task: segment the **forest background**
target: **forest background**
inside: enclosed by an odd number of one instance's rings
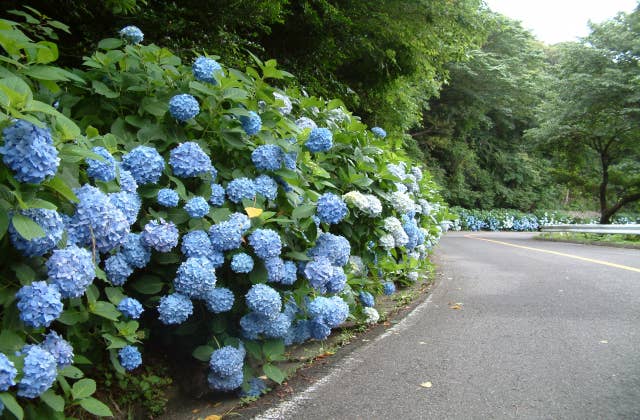
[[[297,76],[295,82],[283,87],[329,98],[338,97],[367,124],[380,126],[393,133],[403,133],[406,151],[428,164],[449,205],[478,209],[509,208],[525,211],[544,209],[598,211],[606,224],[618,211],[639,212],[640,204],[640,9],[591,26],[591,34],[579,41],[546,46],[515,21],[491,11],[481,0],[382,0],[373,2],[316,0],[194,1],[131,0],[87,1],[82,2],[33,0],[27,4],[41,13],[40,18],[59,20],[73,29],[59,38],[60,65],[77,66],[95,47],[95,40],[111,36],[130,23],[143,29],[145,36],[187,56],[200,49],[217,54],[225,65],[242,69],[252,62],[251,53],[264,59],[276,58],[279,65]],[[10,10],[23,10],[24,1],[3,1],[2,14],[18,21],[27,17]],[[35,38],[51,35],[34,33]]]

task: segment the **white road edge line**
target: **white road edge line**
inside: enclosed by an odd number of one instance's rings
[[[321,388],[344,373],[350,371],[363,361],[355,356],[348,357],[342,361],[338,362],[336,366],[331,369],[330,373],[313,384],[306,389],[289,400],[285,401],[274,407],[255,417],[254,420],[283,420],[289,418],[296,412],[298,408],[304,401],[308,400]],[[414,318],[427,308],[427,306],[431,303],[433,294],[437,287],[434,287],[425,301],[420,304],[415,308],[402,320],[379,336],[366,346],[356,351],[357,352],[369,347],[393,334],[402,332],[411,326]]]

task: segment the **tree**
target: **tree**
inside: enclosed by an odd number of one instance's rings
[[[489,36],[480,49],[471,52],[469,60],[448,65],[450,80],[441,92],[439,98],[431,100],[423,119],[424,128],[413,132],[414,137],[418,139],[432,168],[441,168],[441,183],[447,187],[442,191],[451,204],[472,208],[506,207],[530,210],[545,201],[546,188],[544,164],[522,138],[523,131],[533,125],[533,110],[541,100],[540,86],[544,69],[544,56],[542,46],[518,23],[500,15],[492,14],[486,17],[486,25],[489,29]]]
[[[638,21],[640,12],[636,11],[629,15],[623,14],[601,25],[593,25],[591,35],[582,42],[560,44],[551,54],[553,65],[548,97],[538,113],[539,125],[527,133],[529,138],[539,142],[557,164],[565,168],[555,172],[559,174],[574,174],[566,177],[598,197],[602,223],[610,223],[612,216],[626,205],[640,200],[640,66],[640,58],[637,40],[640,36]]]

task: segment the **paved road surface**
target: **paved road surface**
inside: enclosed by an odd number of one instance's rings
[[[321,380],[258,417],[265,419],[530,419],[640,419],[640,250],[623,249],[536,241],[527,233],[474,233],[447,233],[435,257],[442,268],[432,295],[401,322],[333,366]],[[545,249],[553,252],[542,252],[528,248]],[[430,381],[431,388],[420,387]],[[456,304],[462,309],[450,309]]]

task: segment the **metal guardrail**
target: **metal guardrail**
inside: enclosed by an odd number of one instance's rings
[[[542,232],[571,232],[586,233],[611,234],[640,235],[640,224],[613,224],[609,225],[595,224],[563,224],[559,225],[545,225],[540,228]]]

